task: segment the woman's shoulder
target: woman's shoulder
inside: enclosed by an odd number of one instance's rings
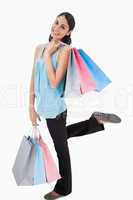
[[[62,47],[64,47],[68,49],[71,49],[72,47],[72,45],[71,44],[67,44],[63,42],[60,43],[64,46]]]
[[[39,43],[41,44],[37,44],[35,48],[36,55],[38,58],[41,54],[43,50],[47,45],[47,43]]]
[[[64,54],[69,55],[70,53],[72,48],[71,45],[61,42],[61,46],[59,47],[58,58],[56,59],[60,59],[59,58],[63,56],[61,55],[66,55]]]
[[[61,46],[60,54],[62,51],[70,52],[72,48],[72,46],[68,44],[61,42],[62,45]]]
[[[48,43],[41,43],[36,45],[36,50],[38,50],[42,49],[47,46]]]

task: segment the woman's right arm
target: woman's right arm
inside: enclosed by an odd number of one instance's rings
[[[37,118],[41,121],[40,117],[39,116],[36,112],[35,109],[35,104],[34,106],[35,102],[35,98],[34,87],[34,80],[35,66],[36,58],[37,58],[40,46],[39,44],[35,49],[34,55],[33,66],[31,76],[29,88],[29,116],[31,121],[33,125],[36,124],[37,124]]]

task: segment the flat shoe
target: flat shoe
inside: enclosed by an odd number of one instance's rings
[[[116,123],[120,123],[121,122],[121,118],[115,114],[111,113],[105,113],[99,112],[95,112],[91,115],[94,116],[97,120],[101,120],[107,122]]]
[[[65,196],[58,193],[58,196],[56,192],[52,191],[53,192],[50,192],[45,195],[44,196],[45,199],[50,200],[52,200]]]

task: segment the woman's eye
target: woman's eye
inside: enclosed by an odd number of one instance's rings
[[[65,29],[64,25],[63,27],[62,25],[62,29]]]

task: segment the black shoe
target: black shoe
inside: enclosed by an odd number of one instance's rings
[[[121,122],[121,118],[115,114],[111,113],[105,113],[99,112],[95,112],[91,115],[94,116],[99,122],[99,120],[104,122],[119,123]]]

